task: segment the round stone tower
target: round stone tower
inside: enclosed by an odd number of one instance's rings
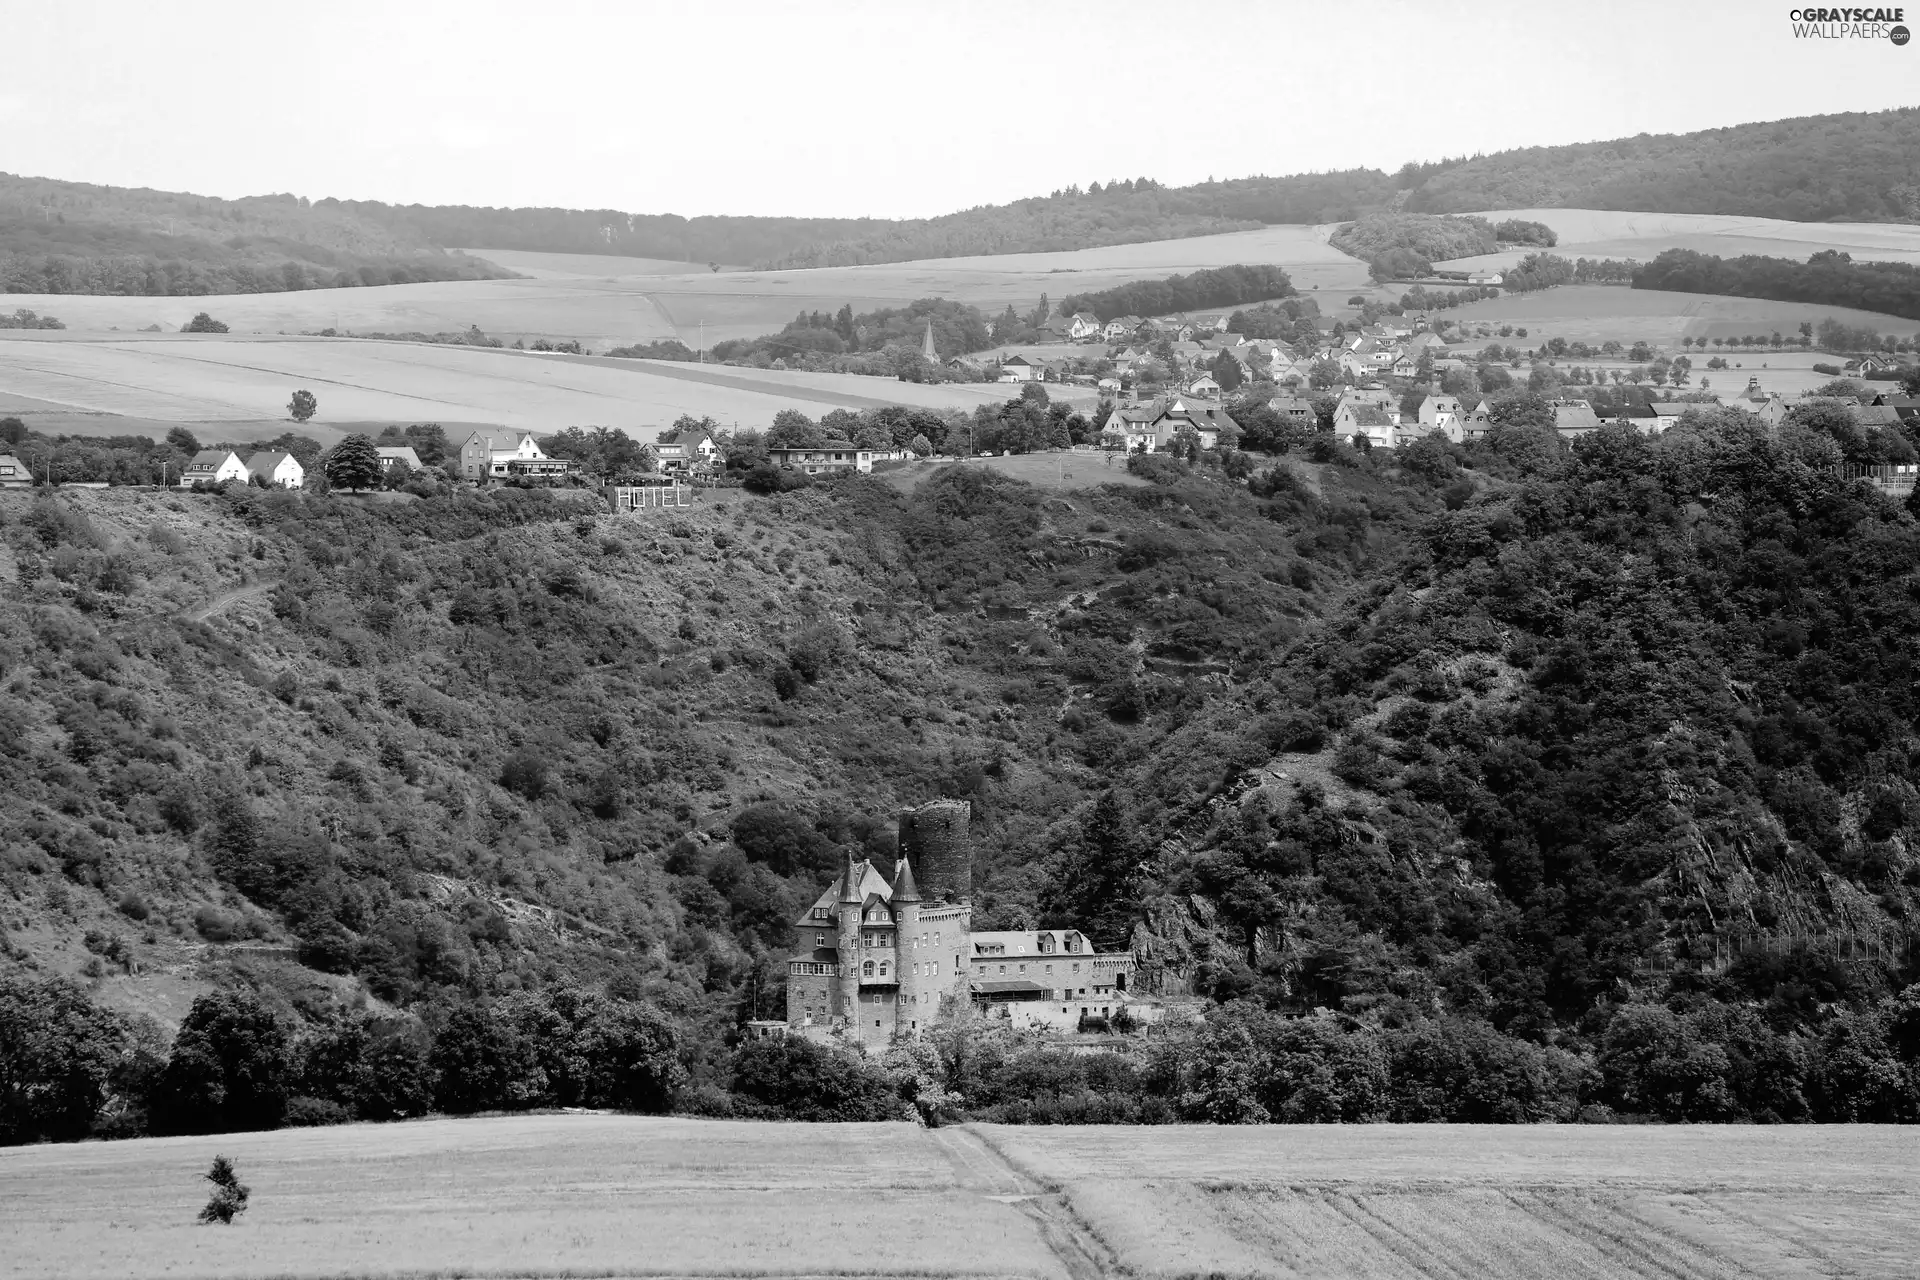
[[[850,854],[840,880],[836,914],[838,963],[840,968],[839,1005],[833,1012],[851,1021],[856,1020],[860,978],[861,948],[861,920],[862,900],[859,889],[863,864],[855,863]]]
[[[902,812],[899,818],[899,854],[916,865],[919,890],[928,902],[971,903],[971,852],[968,828],[971,807],[968,801],[942,798]]]

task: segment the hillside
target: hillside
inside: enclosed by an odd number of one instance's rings
[[[357,286],[500,278],[512,274],[483,260],[447,253],[433,242],[394,231],[375,222],[287,194],[230,201],[181,193],[111,187],[0,174],[0,292],[34,294],[133,294],[151,296],[277,292]]]
[[[696,216],[596,210],[406,205],[276,195],[235,201],[29,178],[0,177],[0,290],[13,293],[227,293],[497,277],[502,270],[443,252],[455,248],[613,256],[766,268],[822,268],[1015,253],[1049,253],[1224,233],[1269,225],[1342,223],[1383,211],[1447,214],[1511,208],[1560,207],[1765,217],[1802,221],[1915,221],[1920,207],[1920,107],[1884,112],[1817,116],[1695,132],[1536,148],[1404,166],[1396,175],[1371,169],[1225,180],[1174,189],[1145,178],[1070,187],[1049,194],[922,220]]]
[[[686,1072],[707,1087],[725,1078],[723,1031],[739,1018],[779,1010],[787,923],[850,850],[890,863],[896,809],[941,794],[973,803],[977,928],[1072,924],[1139,957],[1142,987],[1227,1001],[1195,1039],[1102,1066],[1028,1047],[941,1051],[935,1071],[974,1113],[1009,1119],[1563,1119],[1627,1113],[1678,1119],[1905,1119],[1920,1115],[1911,983],[1920,806],[1911,659],[1920,527],[1906,510],[1830,470],[1854,440],[1828,416],[1770,437],[1734,413],[1702,419],[1656,443],[1603,431],[1568,451],[1521,394],[1484,444],[1359,454],[1326,438],[1255,466],[1245,486],[1162,459],[1149,485],[1052,495],[988,472],[952,468],[910,490],[857,478],[652,520],[611,518],[539,493],[459,494],[388,506],[292,495],[6,494],[0,745],[12,783],[0,841],[8,967],[86,976],[99,1002],[166,1014],[214,984],[270,992],[288,1021],[324,1027],[361,991],[448,1037],[473,999],[564,1018],[571,983],[655,1004],[677,1028]]]

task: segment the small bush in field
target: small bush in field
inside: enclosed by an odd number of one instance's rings
[[[198,1221],[203,1224],[220,1223],[230,1226],[235,1216],[247,1209],[250,1192],[248,1187],[239,1182],[233,1163],[227,1157],[217,1155],[205,1177],[214,1187],[214,1193],[198,1215]]]

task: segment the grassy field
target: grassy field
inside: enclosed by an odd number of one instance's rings
[[[1365,282],[1365,267],[1326,245],[1322,227],[1286,226],[1230,234],[1057,253],[953,258],[877,266],[758,272],[600,256],[473,250],[534,278],[198,298],[160,298],[66,295],[10,295],[0,302],[57,316],[73,330],[130,332],[156,324],[169,333],[204,309],[242,333],[301,333],[327,328],[381,332],[465,330],[471,324],[510,342],[517,337],[575,339],[597,345],[676,338],[692,346],[713,342],[776,331],[802,310],[834,311],[848,302],[859,312],[935,295],[964,301],[996,314],[1010,303],[1028,311],[1044,292],[1054,297],[1202,268],[1240,263],[1284,265],[1300,287],[1350,291]]]
[[[878,378],[529,354],[486,349],[351,340],[132,335],[111,339],[59,333],[0,337],[0,413],[16,413],[34,428],[85,434],[162,433],[173,423],[286,427],[284,406],[296,386],[316,392],[321,414],[308,426],[329,442],[343,424],[397,422],[490,423],[549,432],[570,425],[608,425],[651,434],[683,413],[711,415],[722,422],[763,428],[780,408],[796,408],[815,416],[836,407],[860,408],[892,403],[967,409],[1007,399],[1010,389],[992,384],[919,385]]]
[[[805,1276],[1238,1277],[1447,1280],[1909,1276],[1920,1224],[1911,1210],[1920,1182],[1909,1130],[1890,1128],[1331,1126],[1235,1128],[984,1127],[930,1131],[907,1125],[786,1125],[574,1115],[480,1119],[0,1150],[0,1276],[17,1277]],[[192,1225],[207,1189],[197,1179],[216,1152],[235,1158],[253,1206],[232,1229]]]
[[[1448,310],[1445,317],[1467,323],[1510,324],[1529,328],[1528,339],[1494,339],[1526,346],[1553,335],[1592,343],[1612,339],[1630,342],[1642,339],[1678,352],[1680,337],[1708,338],[1767,333],[1797,334],[1799,324],[1833,318],[1851,325],[1868,325],[1883,333],[1910,334],[1920,329],[1920,322],[1850,308],[1593,285],[1571,285],[1528,293],[1510,294]],[[1772,357],[1755,354],[1751,364]]]
[[[1560,243],[1551,251],[1572,260],[1580,257],[1649,260],[1667,248],[1689,249],[1726,257],[1754,254],[1802,259],[1824,249],[1841,249],[1862,260],[1899,261],[1920,264],[1920,226],[1876,223],[1806,223],[1726,215],[1661,214],[1575,209],[1518,209],[1491,211],[1481,215],[1496,222],[1509,217],[1540,221],[1554,229]],[[1438,264],[1452,270],[1516,264],[1530,250],[1520,248]]]
[[[587,1116],[553,1116],[402,1124],[0,1151],[0,1277],[283,1277],[731,1275],[1065,1277],[1032,1221],[1011,1204],[964,1192],[956,1169],[927,1131],[904,1125],[788,1126]],[[233,1228],[197,1227],[193,1218],[208,1191],[198,1180],[216,1152],[233,1157],[252,1192],[251,1207]]]
[[[1910,1277],[1920,1224],[1910,1212],[1920,1181],[1908,1131],[1895,1127],[1815,1128],[1409,1126],[1117,1129],[986,1126],[981,1133],[1012,1165],[1043,1184],[1062,1186],[1076,1214],[1139,1276],[1312,1276],[1324,1280],[1441,1277],[1701,1278],[1845,1276]]]

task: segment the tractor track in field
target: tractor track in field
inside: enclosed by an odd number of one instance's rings
[[[1042,1239],[1073,1280],[1099,1280],[1122,1273],[1116,1256],[1078,1217],[1057,1189],[1046,1187],[1021,1170],[970,1128],[945,1127],[930,1131],[930,1136],[951,1162],[964,1190],[1011,1205],[1035,1223]]]

